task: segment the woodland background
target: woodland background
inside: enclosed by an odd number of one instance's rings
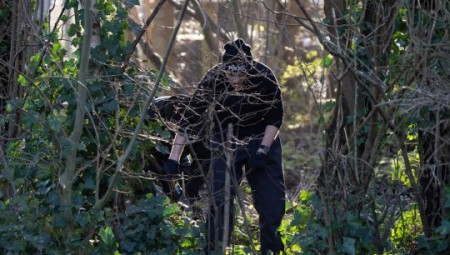
[[[163,123],[147,123],[144,116],[154,96],[191,93],[206,70],[219,61],[224,42],[239,36],[251,44],[254,57],[270,66],[278,77],[283,92],[286,114],[285,123],[280,134],[284,144],[284,166],[288,191],[287,214],[281,227],[287,254],[448,254],[450,227],[450,82],[450,2],[443,0],[333,0],[313,1],[285,0],[251,1],[193,0],[189,1],[89,0],[0,0],[0,254],[200,254],[204,239],[201,220],[194,220],[189,211],[184,211],[164,196],[137,192],[157,183],[154,176],[143,171],[148,151],[161,147],[157,137],[168,137]],[[256,218],[247,197],[240,211],[229,254],[255,254],[258,249]]]

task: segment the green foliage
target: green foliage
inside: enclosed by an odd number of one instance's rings
[[[10,167],[14,170],[14,183],[18,192],[13,201],[1,196],[0,209],[0,253],[5,254],[31,253],[36,254],[49,254],[74,253],[82,249],[85,254],[133,254],[138,251],[148,254],[169,254],[183,250],[180,254],[198,254],[193,247],[199,247],[199,226],[191,226],[185,215],[161,197],[153,197],[142,199],[133,195],[135,191],[132,181],[121,179],[125,176],[141,174],[145,162],[142,155],[155,146],[155,142],[140,139],[134,147],[114,190],[130,194],[115,201],[108,197],[106,208],[97,208],[96,204],[111,183],[111,179],[117,160],[127,147],[141,111],[143,101],[147,96],[155,77],[153,73],[143,72],[129,62],[124,73],[122,69],[126,56],[130,50],[130,42],[124,37],[130,26],[127,21],[127,9],[139,2],[134,0],[125,2],[117,0],[105,1],[95,1],[95,27],[94,36],[100,37],[100,44],[91,48],[90,77],[85,85],[88,91],[88,98],[80,143],[74,145],[69,139],[73,128],[78,100],[77,95],[80,46],[83,34],[83,12],[78,9],[78,0],[65,1],[65,8],[73,10],[74,20],[67,32],[75,55],[69,55],[58,34],[46,29],[43,38],[47,46],[28,59],[26,73],[19,76],[18,81],[21,87],[26,90],[25,97],[7,101],[6,110],[11,113],[21,107],[22,112],[20,126],[24,132],[19,140],[8,142],[5,147]],[[71,192],[71,211],[74,216],[72,223],[62,216],[60,202],[62,188],[59,181],[61,173],[66,169],[66,155],[75,150],[77,151],[76,165],[77,169]],[[160,126],[150,124],[145,126],[145,132],[162,133]],[[126,210],[121,204],[127,199],[132,203]],[[62,16],[62,22],[69,21],[68,17]],[[120,205],[116,212],[109,209]],[[2,125],[8,119],[2,119]],[[165,130],[162,136],[168,136]],[[163,82],[169,83],[166,77]]]
[[[320,66],[324,68],[328,68],[331,67],[331,66],[333,62],[333,57],[329,54],[325,56],[321,61]]]
[[[88,91],[87,113],[83,122],[83,133],[79,144],[72,144],[69,138],[74,125],[76,107],[80,48],[83,37],[83,13],[79,8],[79,0],[66,0],[63,7],[72,11],[74,22],[70,24],[65,36],[75,50],[69,54],[58,33],[53,32],[49,23],[42,23],[42,46],[27,62],[25,70],[17,79],[24,97],[10,99],[2,105],[6,113],[0,120],[3,135],[3,128],[20,116],[19,127],[21,131],[19,139],[5,142],[4,148],[17,192],[12,198],[3,191],[4,183],[0,182],[0,254],[199,254],[203,241],[199,223],[190,220],[190,215],[160,196],[142,198],[135,194],[134,177],[141,174],[147,151],[154,148],[163,149],[158,142],[138,140],[119,175],[119,182],[112,183],[117,160],[126,149],[144,101],[159,71],[141,71],[131,62],[124,62],[131,43],[125,39],[125,33],[136,31],[140,27],[127,21],[127,10],[140,2],[136,0],[107,0],[95,1],[94,19],[95,23],[94,36],[99,38],[99,44],[91,48],[90,78],[85,85]],[[423,254],[441,254],[448,250],[448,237],[450,233],[450,219],[444,219],[428,238],[423,236],[420,219],[414,203],[407,198],[409,190],[403,189],[397,194],[397,188],[411,188],[413,180],[406,173],[403,155],[386,150],[388,166],[369,184],[366,193],[360,193],[352,187],[332,186],[342,199],[338,201],[327,201],[328,197],[319,198],[316,192],[301,191],[298,201],[290,201],[281,229],[288,254],[324,254],[333,249],[339,254],[385,254],[419,252]],[[405,75],[416,51],[426,50],[434,54],[441,53],[437,50],[447,39],[448,21],[418,9],[411,14],[413,8],[404,1],[397,8],[386,8],[398,11],[394,20],[392,38],[389,43],[387,59],[380,59],[377,93],[392,101],[372,102],[358,108],[355,116],[344,116],[341,124],[349,126],[362,124],[375,106],[381,111],[397,101],[411,100],[414,95],[398,93],[407,87],[411,94],[421,85],[409,80],[424,74]],[[321,106],[310,94],[321,99],[327,70],[335,67],[336,59],[313,50],[306,55],[303,63],[297,59],[287,66],[280,78],[285,99],[292,103],[286,106],[286,112],[295,112],[284,126],[289,130],[296,130],[317,119],[323,129],[326,125],[327,117],[337,105],[332,99]],[[335,32],[348,41],[346,66],[338,67],[348,73],[352,67],[363,76],[369,73],[371,79],[374,58],[370,58],[370,35],[382,28],[363,20],[369,14],[364,1],[347,1],[343,16],[347,24],[339,27]],[[437,124],[432,106],[424,106],[417,112],[404,111],[388,122],[407,139],[407,157],[411,164],[415,183],[420,175],[418,144],[419,130],[429,130]],[[73,222],[68,222],[61,212],[60,197],[63,188],[58,180],[66,165],[66,155],[77,150],[76,169],[71,195]],[[299,139],[286,139],[284,154],[286,172],[298,171],[298,165],[319,166],[318,152],[298,153]],[[245,223],[239,217],[237,223],[235,254],[246,254],[250,252],[249,244],[258,238],[239,231]],[[421,67],[445,77],[447,60],[423,59]],[[345,139],[355,137],[357,145],[364,145],[370,128],[366,123],[353,134],[347,134]],[[424,31],[431,21],[435,30],[427,42],[413,41],[414,31]],[[109,197],[104,208],[95,207],[109,185],[115,185],[115,201]],[[145,124],[143,132],[160,134],[163,138],[169,135],[156,122]],[[5,23],[10,19],[11,9],[1,7],[0,21]],[[1,40],[0,45],[1,56],[7,55],[11,40]],[[450,208],[450,189],[446,187],[445,209]],[[396,196],[402,201],[394,205],[390,204],[389,196]],[[161,81],[166,87],[172,82],[167,75]],[[71,17],[62,15],[61,22],[72,22]],[[151,180],[139,181],[140,187],[145,187]],[[258,28],[261,32],[271,30],[265,25]],[[329,237],[333,232],[338,238],[330,242]],[[373,183],[384,181],[384,185],[372,187]],[[343,82],[342,73],[333,74]],[[302,137],[305,133],[292,135],[288,137]],[[369,94],[362,93],[362,100],[367,99]],[[320,144],[308,139],[306,144]],[[349,188],[350,192],[344,194],[344,188]],[[32,9],[38,3],[32,0]]]
[[[419,250],[420,248],[421,254],[427,255],[442,254],[446,254],[446,253],[448,249],[448,242],[447,238],[443,236],[439,236],[428,238],[424,236],[419,236],[417,242],[417,246]]]
[[[450,215],[447,214],[446,217],[441,222],[440,226],[435,229],[433,234],[430,238],[423,235],[418,236],[416,240],[417,244],[417,249],[423,254],[427,255],[448,253],[449,249],[449,243],[448,239],[450,234]],[[450,205],[450,185],[446,184],[444,187],[445,200],[444,209],[448,212]],[[410,233],[407,234],[411,235]]]
[[[326,238],[328,235],[328,231],[318,220],[315,214],[320,212],[320,208],[315,208],[315,206],[320,206],[319,198],[313,192],[304,191],[299,194],[299,202],[293,202],[289,206],[287,211],[290,212],[289,217],[283,223],[280,229],[283,235],[284,243],[288,244],[286,248],[288,254],[315,254],[316,251],[321,253],[325,252],[327,247]],[[318,210],[317,213],[313,211]]]
[[[288,206],[288,217],[283,223],[281,230],[284,237],[283,241],[287,244],[287,254],[326,254],[331,248],[335,249],[336,254],[348,255],[353,254],[379,254],[380,249],[388,254],[407,254],[412,251],[417,250],[417,242],[422,232],[422,228],[417,210],[413,208],[410,210],[399,211],[387,218],[389,223],[392,219],[398,218],[395,222],[394,226],[390,228],[390,224],[386,224],[377,225],[375,219],[380,217],[377,213],[381,212],[385,209],[388,202],[379,198],[366,198],[370,201],[374,201],[375,211],[368,211],[364,210],[360,213],[356,213],[351,210],[343,210],[343,216],[332,215],[327,215],[322,203],[317,193],[304,191],[299,194],[298,202],[291,202]],[[329,236],[332,231],[339,232],[342,238],[338,240],[334,240],[333,247],[330,247]],[[330,204],[337,204],[342,205],[348,203],[354,203],[358,199],[356,196],[346,201],[330,201]],[[335,222],[330,229],[323,220],[321,220],[327,217],[331,218]],[[390,233],[390,240],[385,240],[379,238],[386,235],[382,233]],[[398,213],[401,214],[400,218],[394,215]],[[442,232],[448,230],[443,227]],[[431,245],[431,242],[426,244]]]
[[[316,85],[318,79],[320,79],[321,69],[325,65],[331,65],[332,59],[330,56],[320,57],[318,51],[311,51],[306,55],[307,62],[301,62],[297,59],[295,59],[293,64],[287,65],[283,73],[280,77],[280,81],[284,99],[292,103],[285,106],[285,111],[291,113],[292,117],[285,121],[288,130],[298,129],[313,121],[309,118],[314,118],[318,115],[316,111],[317,107],[315,100],[310,97],[322,98],[321,92],[322,87],[318,87],[323,84]]]
[[[151,197],[138,200],[135,205],[131,205],[123,212],[113,212],[108,209],[103,211],[97,210],[87,210],[83,208],[76,214],[76,227],[70,231],[66,231],[67,223],[55,210],[56,204],[49,204],[43,193],[51,193],[48,195],[56,198],[53,187],[47,187],[43,183],[41,189],[37,190],[33,197],[29,194],[16,197],[13,201],[0,202],[0,254],[51,254],[72,253],[77,250],[84,250],[85,254],[135,254],[140,251],[144,254],[188,254],[199,254],[198,248],[202,239],[200,227],[192,224],[183,212],[181,212],[177,205],[169,204],[167,198],[161,197]],[[83,239],[93,234],[88,243]]]
[[[414,207],[407,211],[402,212],[401,217],[397,221],[391,231],[391,236],[390,238],[396,250],[403,252],[407,252],[413,250],[417,245],[417,238],[421,235],[422,227],[420,223],[420,216],[418,210]]]
[[[157,196],[139,200],[136,204],[129,206],[124,213],[120,213],[109,222],[116,230],[116,234],[120,249],[122,254],[134,254],[138,252],[145,254],[175,254],[182,251],[182,254],[196,254],[200,253],[201,246],[199,242],[201,239],[201,231],[199,226],[191,223],[189,218],[185,214],[181,212],[177,204],[170,204],[167,198]]]

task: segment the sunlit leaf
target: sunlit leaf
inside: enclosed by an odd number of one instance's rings
[[[302,201],[308,201],[312,196],[312,192],[308,191],[302,191],[299,196]]]
[[[110,243],[114,241],[114,234],[111,227],[108,226],[100,229],[99,234],[101,238],[102,241],[106,244],[112,244]]]
[[[19,84],[24,87],[28,85],[28,81],[27,80],[23,75],[19,75],[18,80]]]
[[[320,66],[326,68],[330,67],[332,65],[333,61],[333,57],[329,54],[328,55],[324,57],[321,61]]]

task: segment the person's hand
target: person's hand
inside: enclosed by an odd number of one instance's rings
[[[251,161],[250,168],[255,171],[260,171],[265,169],[267,165],[267,161],[268,155],[264,153],[258,152],[253,156],[253,157]]]
[[[161,168],[163,174],[167,175],[171,179],[176,177],[179,173],[179,164],[176,160],[168,159],[163,166],[162,169]]]

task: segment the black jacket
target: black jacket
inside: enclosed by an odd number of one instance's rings
[[[207,132],[212,131],[214,136],[218,136],[226,137],[227,128],[229,123],[233,124],[234,135],[238,138],[242,139],[254,136],[261,136],[264,132],[267,125],[272,125],[278,128],[281,126],[284,114],[281,91],[277,81],[271,69],[265,65],[256,61],[252,61],[251,67],[248,71],[248,77],[242,90],[236,91],[227,80],[224,73],[222,64],[216,65],[207,72],[199,84],[184,114],[185,119],[181,123],[182,132],[187,132],[190,134],[195,134],[202,130]],[[213,124],[211,129],[209,124]]]

